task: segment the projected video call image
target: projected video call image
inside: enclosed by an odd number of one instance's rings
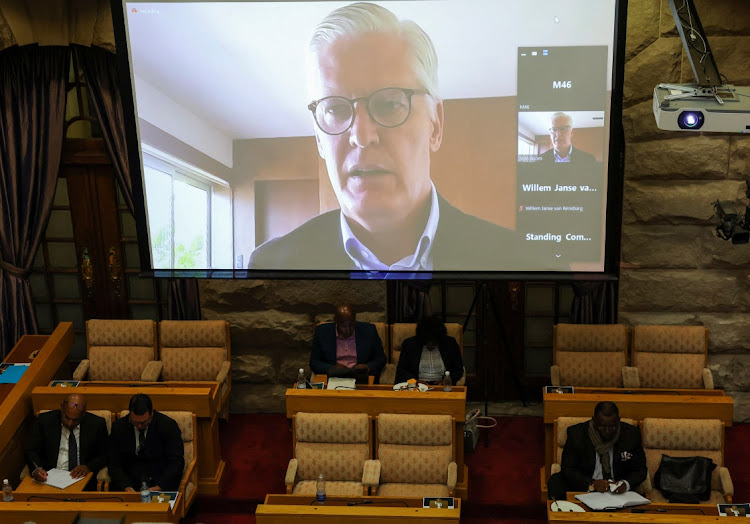
[[[142,148],[145,195],[154,267],[278,270],[327,270],[399,272],[468,271],[568,271],[581,262],[583,270],[602,271],[608,140],[608,118],[614,2],[576,0],[562,13],[553,1],[527,2],[488,1],[336,2],[126,3],[130,58]],[[563,97],[553,109],[521,93],[528,71],[545,67],[568,97],[584,96],[589,108]],[[585,89],[578,86],[583,73],[575,68],[581,57],[594,57],[596,79]],[[536,45],[556,59],[523,67],[519,53]],[[197,42],[171,40],[179,34],[201,34]],[[569,176],[552,181],[553,170],[567,171]],[[469,15],[473,24],[455,23]]]

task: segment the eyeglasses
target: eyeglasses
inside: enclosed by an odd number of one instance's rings
[[[68,407],[76,409],[79,411],[83,411],[86,409],[86,405],[68,401],[64,403],[68,406]]]
[[[567,125],[562,125],[564,126],[554,126],[550,128],[549,127],[549,132],[552,133],[562,133],[566,132],[571,129],[571,126]]]
[[[339,96],[330,96],[311,102],[307,108],[312,112],[317,126],[325,133],[331,135],[339,135],[349,130],[354,123],[354,104],[360,101],[365,101],[368,113],[372,120],[382,127],[391,128],[400,126],[407,120],[410,114],[412,96],[417,95],[428,94],[425,90],[394,87],[389,87],[378,90],[366,97],[350,98]]]

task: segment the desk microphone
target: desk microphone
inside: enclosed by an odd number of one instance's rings
[[[348,506],[352,506],[366,504],[371,504],[374,502],[373,501],[369,499],[364,499],[366,500],[348,502],[347,504]]]

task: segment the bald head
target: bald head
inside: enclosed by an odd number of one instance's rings
[[[356,315],[351,306],[347,304],[344,304],[337,307],[334,318],[337,332],[339,337],[344,338],[348,338],[353,334],[356,320]]]
[[[65,397],[61,404],[61,423],[69,429],[73,429],[80,424],[86,412],[86,401],[83,395],[77,393],[73,393]]]

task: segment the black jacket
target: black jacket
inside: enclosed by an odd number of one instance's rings
[[[517,239],[515,232],[462,212],[438,195],[440,217],[431,252],[434,271],[463,270],[473,270],[524,269],[513,261],[518,258]],[[286,235],[269,240],[257,248],[250,257],[248,269],[331,269],[348,271],[357,269],[344,249],[340,224],[340,210],[334,210],[314,218]]]
[[[404,382],[411,378],[419,379],[419,366],[424,342],[415,336],[404,340],[398,362],[395,381],[397,383]],[[463,375],[463,363],[459,347],[455,338],[446,335],[439,343],[438,348],[442,359],[447,371],[449,371],[454,385]]]
[[[378,377],[386,362],[384,351],[381,340],[374,325],[369,323],[361,322],[355,322],[355,341],[358,364],[367,364],[370,369],[370,374]],[[327,323],[316,326],[313,341],[313,346],[310,358],[310,366],[313,372],[320,374],[327,374],[330,367],[336,364],[336,334],[335,323]]]
[[[588,421],[568,427],[566,444],[563,450],[561,465],[561,473],[567,491],[587,491],[596,465],[596,452],[593,444],[588,434]],[[612,473],[615,481],[626,480],[632,491],[645,480],[647,473],[647,466],[639,429],[626,423],[621,423],[621,434],[613,449],[613,456]]]
[[[38,466],[44,469],[49,470],[56,467],[62,430],[60,409],[40,414],[34,423],[25,450],[26,459],[30,473]],[[80,464],[85,465],[95,474],[106,465],[108,436],[105,419],[90,413],[85,413],[80,423],[79,450]]]
[[[139,490],[144,479],[150,487],[159,485],[164,491],[173,491],[178,489],[183,474],[184,464],[184,448],[180,428],[174,420],[155,410],[146,435],[145,448],[140,456],[135,454],[136,442],[134,429],[128,417],[121,418],[113,423],[110,440],[109,471],[113,491],[121,491],[128,487]]]

